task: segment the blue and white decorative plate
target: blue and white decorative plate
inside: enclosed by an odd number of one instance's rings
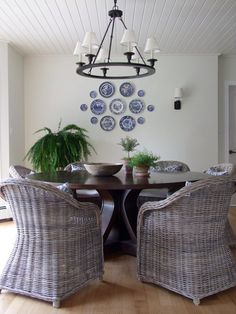
[[[97,96],[97,92],[94,90],[90,92],[90,97],[92,98],[96,98]]]
[[[154,111],[155,107],[154,109],[154,105],[148,105],[147,108],[148,111],[150,112]]]
[[[136,124],[135,119],[131,116],[123,116],[120,120],[119,124],[121,129],[125,131],[129,131],[133,130]]]
[[[126,83],[121,84],[120,88],[120,92],[122,96],[127,97],[131,96],[134,92],[134,88],[132,84],[128,82],[124,82]]]
[[[109,82],[104,82],[100,85],[99,90],[100,95],[106,98],[108,98],[112,96],[115,92],[115,88],[113,84]]]
[[[110,104],[109,107],[110,107],[110,111],[115,114],[120,114],[124,112],[126,108],[126,104],[120,99],[113,99]]]
[[[139,90],[137,94],[138,94],[139,97],[143,97],[145,95],[145,91],[143,90]]]
[[[145,118],[143,117],[139,117],[137,120],[138,124],[144,124],[145,122]]]
[[[135,114],[142,112],[144,109],[144,102],[140,99],[136,99],[132,100],[129,104],[129,108],[132,113],[137,113]]]
[[[98,120],[97,117],[91,117],[90,122],[93,124],[97,124]]]
[[[115,119],[111,116],[104,116],[100,121],[100,125],[102,129],[106,131],[110,131],[114,129],[115,125]]]
[[[89,107],[85,104],[81,104],[80,107],[81,111],[86,111],[88,108]]]
[[[98,115],[99,115],[103,114],[106,110],[106,105],[104,101],[100,99],[97,99],[93,100],[90,106],[91,111],[95,114]]]

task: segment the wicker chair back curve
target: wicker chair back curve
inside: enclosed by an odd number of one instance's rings
[[[32,173],[32,170],[26,167],[19,165],[11,165],[9,168],[9,176],[12,178],[18,179],[25,178],[28,174]]]
[[[17,227],[17,238],[12,252],[0,278],[0,289],[6,289],[10,291],[53,302],[54,307],[59,307],[60,301],[78,290],[89,282],[97,278],[101,279],[103,274],[103,250],[100,217],[100,209],[94,203],[81,203],[71,197],[68,193],[61,191],[52,185],[35,181],[20,179],[10,179],[0,183],[0,192],[9,204]]]
[[[219,177],[201,180],[183,188],[173,194],[163,201],[157,202],[147,202],[141,206],[138,217],[137,243],[138,249],[137,259],[138,265],[137,270],[139,279],[143,281],[154,283],[193,299],[194,303],[198,304],[202,298],[229,288],[236,285],[236,264],[226,240],[225,229],[231,196],[235,191],[235,182],[229,177]]]

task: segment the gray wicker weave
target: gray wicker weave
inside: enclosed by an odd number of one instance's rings
[[[99,194],[96,190],[92,189],[77,189],[76,192],[76,196],[77,200],[81,201],[81,202],[85,201],[86,202],[92,202],[101,207],[101,202],[102,202]],[[64,169],[65,171],[72,172],[76,172],[85,171],[87,172],[84,166],[84,163],[82,162],[75,162],[68,164]]]
[[[157,202],[148,202],[141,206],[138,217],[137,242],[138,249],[137,256],[137,269],[138,277],[141,281],[150,282],[159,285],[193,299],[195,304],[199,304],[201,299],[236,285],[236,263],[226,240],[225,233],[225,228],[231,196],[235,189],[235,183],[228,177],[215,177],[196,182],[179,190],[163,201]]]
[[[26,167],[19,165],[11,165],[9,168],[9,175],[12,179],[13,178],[17,179],[24,178],[29,174],[33,171],[32,170]]]
[[[235,165],[231,163],[220,163],[210,167],[206,170],[204,172],[209,174],[211,175],[218,176],[225,175],[234,176],[236,171]],[[230,247],[236,247],[236,235],[235,235],[231,226],[229,220],[227,220],[226,225],[225,232],[226,230],[226,236],[228,240]]]
[[[93,203],[81,203],[72,198],[69,194],[61,191],[52,185],[23,179],[10,179],[0,183],[0,192],[10,205],[17,228],[17,237],[14,248],[0,278],[0,289],[6,289],[13,292],[53,302],[53,307],[59,307],[61,300],[74,293],[91,281],[103,277],[103,250],[99,208]]]
[[[155,167],[151,168],[151,172],[169,172],[167,173],[185,172],[190,171],[190,169],[187,164],[184,163],[179,161],[169,160],[163,160],[157,162]],[[160,189],[148,189],[141,191],[137,200],[137,206],[139,207],[143,204],[148,201],[159,201],[167,197],[172,193],[167,188],[164,188]]]

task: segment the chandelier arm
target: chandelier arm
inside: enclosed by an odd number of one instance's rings
[[[112,43],[113,39],[114,27],[115,21],[115,17],[113,17],[112,28],[110,38],[109,48],[108,55],[108,64],[110,62],[110,58]]]

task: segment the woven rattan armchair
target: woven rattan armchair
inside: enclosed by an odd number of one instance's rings
[[[165,200],[158,202],[148,202],[142,205],[138,215],[137,244],[137,271],[139,280],[156,284],[183,295],[194,300],[194,304],[199,304],[201,299],[236,285],[236,261],[232,254],[225,237],[225,225],[227,218],[232,193],[235,191],[235,183],[229,178],[218,177],[201,180],[183,188],[173,194]]]
[[[0,184],[0,193],[10,205],[17,228],[17,237],[14,248],[0,278],[0,289],[6,289],[13,292],[53,302],[53,307],[59,307],[61,300],[74,293],[93,280],[103,278],[103,251],[100,221],[100,210],[95,204],[78,202],[69,194],[61,191],[52,185],[23,179],[10,179]]]
[[[218,176],[223,176],[225,175],[230,176],[234,176],[236,171],[235,165],[231,163],[220,163],[210,167],[206,170],[204,172],[211,175]],[[227,220],[226,225],[225,232],[226,230],[226,236],[228,240],[230,247],[236,247],[236,235],[235,235],[231,226],[229,220]]]
[[[169,172],[167,173],[185,172],[190,171],[190,169],[187,164],[184,163],[179,161],[169,160],[162,160],[164,161],[159,161],[157,162],[155,167],[151,168],[151,172]],[[148,189],[141,191],[137,200],[137,204],[139,208],[143,203],[144,203],[148,201],[159,201],[167,197],[173,192],[165,188],[161,188],[163,189]]]
[[[101,207],[101,199],[99,194],[96,190],[92,189],[77,189],[76,192],[76,196],[77,200],[81,201],[81,202],[85,201],[86,202],[92,202],[96,204],[100,207]],[[84,163],[82,162],[75,162],[68,164],[64,169],[65,171],[72,172],[78,172],[83,171],[87,172],[84,166]]]
[[[19,165],[11,165],[9,168],[9,176],[12,178],[18,179],[22,178],[26,178],[26,176],[32,172],[32,170],[26,167]]]

